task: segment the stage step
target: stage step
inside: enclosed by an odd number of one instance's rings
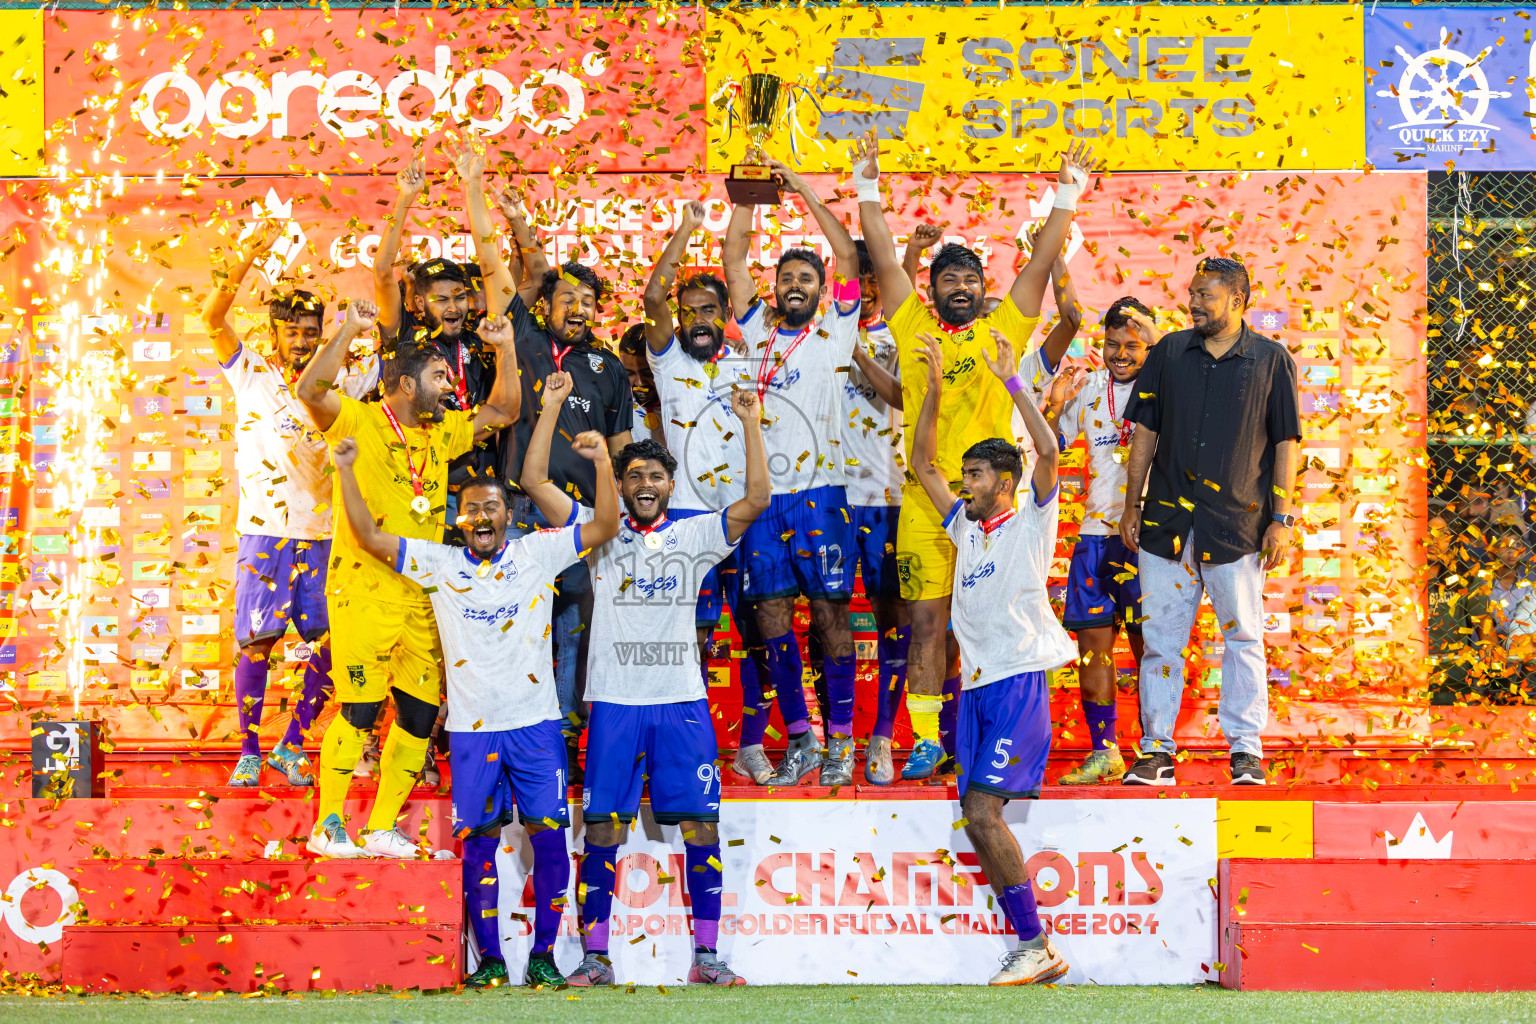
[[[1536,935],[1536,860],[1353,860],[1328,858],[1309,860],[1227,859],[1220,861],[1219,969],[1224,987],[1248,990],[1431,990],[1504,991],[1536,988],[1536,960],[1529,952]]]
[[[279,991],[370,990],[379,988],[432,990],[455,987],[462,979],[460,925],[308,925],[274,924],[224,927],[214,925],[164,926],[141,925],[67,926],[62,939],[62,985],[88,992],[250,992],[270,986]]]
[[[461,865],[458,860],[393,861],[388,860],[130,859],[85,861],[74,872],[83,912],[80,919],[96,925],[236,925],[251,921],[285,924],[411,924],[456,927],[462,918]]]

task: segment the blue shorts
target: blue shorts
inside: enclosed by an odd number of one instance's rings
[[[282,636],[291,624],[304,641],[315,641],[329,631],[326,585],[331,541],[287,539],[260,535],[240,535],[237,542],[234,633],[239,646]]]
[[[956,747],[959,793],[962,798],[970,788],[1008,799],[1037,798],[1043,781],[1052,737],[1047,672],[1039,671],[1021,674],[961,692],[959,708]]]
[[[702,581],[696,616],[696,627],[713,629],[717,627],[727,604],[735,610],[740,604],[740,575],[735,551],[727,557],[709,570]],[[703,515],[712,515],[716,513],[690,509],[668,509],[667,515],[676,521]]]
[[[558,827],[569,827],[567,749],[560,722],[552,720],[517,729],[497,731],[452,732],[449,748],[454,836],[497,834],[502,826],[514,820],[514,805],[518,820]]]
[[[756,601],[802,594],[808,598],[848,597],[851,593],[855,553],[848,505],[843,487],[823,486],[792,494],[773,494],[769,508],[748,527],[737,552],[743,569],[742,592],[747,599]]]
[[[900,510],[900,505],[885,506],[850,506],[853,547],[859,569],[863,577],[866,597],[898,598],[900,594],[900,582],[897,570],[895,548]]]
[[[1136,553],[1128,550],[1119,536],[1080,535],[1072,553],[1067,583],[1063,619],[1064,628],[1074,631],[1117,626],[1123,622],[1129,633],[1140,633],[1140,585]]]
[[[718,821],[721,791],[716,737],[707,699],[652,705],[622,705],[599,701],[592,702],[583,788],[583,815],[586,822],[618,820],[631,823],[638,815],[643,789],[648,787],[653,816],[659,824],[675,824],[682,821]]]

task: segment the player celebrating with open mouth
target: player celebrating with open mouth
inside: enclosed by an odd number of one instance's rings
[[[567,980],[574,986],[610,985],[616,979],[607,952],[618,849],[648,787],[654,819],[661,825],[680,825],[685,844],[686,882],[692,907],[695,949],[688,982],[718,985],[746,984],[717,954],[723,872],[719,839],[720,775],[716,738],[698,658],[693,616],[706,573],[732,552],[751,523],[768,507],[770,491],[758,396],[744,388],[732,395],[732,406],[745,437],[746,493],[722,512],[671,521],[667,515],[677,461],[655,441],[632,442],[613,456],[626,513],[616,537],[589,554],[594,597],[587,696],[592,706],[582,802],[586,832],[579,893],[587,956]],[[569,375],[555,372],[545,380],[542,412],[524,464],[522,486],[552,523],[593,515],[547,479],[547,459],[557,417],[571,386]]]
[[[961,487],[957,498],[937,463],[939,410],[944,399],[943,353],[933,338],[916,356],[927,372],[927,387],[916,424],[911,467],[956,548],[951,622],[961,648],[962,680],[957,741],[958,787],[966,833],[1020,943],[1004,956],[1002,970],[990,980],[992,985],[1021,985],[1056,980],[1069,966],[1043,932],[1020,844],[1001,815],[1009,799],[1038,799],[1052,738],[1047,672],[1072,661],[1076,652],[1051,607],[1046,583],[1056,542],[1059,450],[1055,435],[1036,406],[1031,389],[1018,377],[1011,344],[998,336],[995,357],[982,349],[987,368],[1003,383],[1022,416],[1037,454],[1028,497],[1015,508],[1015,495],[1025,467],[1017,445],[1010,438],[985,438],[960,455]]]
[[[460,490],[463,549],[420,538],[402,538],[379,528],[360,491],[353,467],[358,457],[358,443],[349,437],[336,444],[334,457],[349,524],[361,548],[422,587],[430,595],[444,649],[455,835],[463,837],[463,892],[480,953],[480,967],[466,983],[474,987],[492,986],[508,978],[500,944],[495,857],[502,826],[518,817],[533,848],[534,944],[524,978],[531,985],[564,986],[552,956],[570,874],[566,837],[568,766],[550,654],[551,592],[556,576],[590,547],[603,544],[618,531],[618,506],[606,446],[599,435],[583,435],[573,444],[598,467],[597,509],[588,524],[536,532],[508,541],[508,490],[497,477],[483,477]]]

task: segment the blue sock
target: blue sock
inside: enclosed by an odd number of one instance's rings
[[[943,702],[939,714],[939,729],[941,743],[947,756],[955,757],[959,703],[961,696],[961,681],[958,675],[944,681],[942,691]]]
[[[482,958],[491,957],[502,958],[499,936],[498,895],[499,885],[495,860],[499,839],[493,835],[465,837],[463,844],[462,879],[466,911]]]
[[[775,691],[781,714],[787,730],[792,737],[807,731],[809,714],[803,687],[803,665],[797,638],[792,631],[782,636],[766,640],[770,682]]]
[[[589,842],[585,844],[580,874],[580,918],[582,931],[586,938],[585,946],[588,953],[606,953],[608,948],[610,919],[613,893],[616,881],[616,866],[618,846],[596,846]]]
[[[1022,943],[1038,937],[1043,933],[1031,884],[1027,882],[1002,889],[1001,900],[1006,918],[1014,929]]]
[[[823,668],[830,708],[829,721],[827,725],[828,739],[833,733],[851,738],[854,713],[857,666],[855,654],[842,658],[836,658],[829,655],[823,658]]]
[[[719,919],[721,914],[723,882],[720,855],[720,846],[718,842],[705,846],[685,845],[686,884],[692,906],[696,944],[713,952],[717,948]]]
[[[570,872],[565,828],[551,828],[532,834],[529,839],[533,847],[533,891],[535,906],[533,953],[548,952],[554,946],[565,905],[565,898]]]
[[[879,669],[877,677],[877,693],[876,720],[871,732],[872,736],[892,737],[897,713],[903,702],[905,691],[906,663],[910,642],[910,626],[898,627],[893,635],[881,634],[878,641]]]
[[[739,739],[739,746],[762,745],[772,709],[772,702],[763,698],[760,677],[756,658],[749,652],[748,656],[737,660],[737,664],[742,695],[742,720]]]

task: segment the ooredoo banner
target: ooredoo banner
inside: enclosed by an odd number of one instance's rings
[[[1536,108],[1531,79],[1536,70],[1536,45],[1532,39],[1529,12],[1517,7],[1382,7],[1365,18],[1365,38],[1367,126],[1366,141],[1368,159],[1377,167],[1402,167],[1431,170],[1500,171],[1536,169]]]
[[[1015,940],[959,823],[959,804],[928,800],[881,800],[854,804],[769,801],[726,802],[720,825],[724,882],[721,952],[749,982],[771,984],[973,984],[986,982]],[[1188,984],[1214,979],[1216,901],[1209,883],[1216,875],[1216,801],[1062,801],[1011,802],[1004,813],[1021,844],[1044,926],[1071,965],[1066,984]],[[660,827],[647,819],[621,850],[610,930],[610,955],[620,982],[670,985],[686,977],[691,951],[683,840],[677,827]],[[532,850],[519,826],[505,829],[498,860],[503,950],[510,964],[523,962],[531,943],[532,900],[524,897]],[[561,964],[581,959],[575,909],[565,915],[555,954]]]

